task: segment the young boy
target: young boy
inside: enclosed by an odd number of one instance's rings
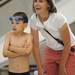
[[[28,18],[24,12],[16,12],[11,18],[10,16],[10,20],[12,25],[12,29],[13,31],[6,34],[5,42],[3,51],[3,55],[6,57],[8,57],[9,64],[8,65],[8,71],[9,75],[30,75],[29,70],[29,56],[32,50],[32,35],[29,33],[27,33],[23,32],[26,27],[27,27],[28,19]]]

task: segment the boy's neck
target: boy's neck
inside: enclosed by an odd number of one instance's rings
[[[15,35],[17,36],[21,36],[25,33],[23,32],[16,32]]]

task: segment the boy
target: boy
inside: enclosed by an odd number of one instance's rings
[[[28,18],[24,12],[16,12],[11,18],[10,16],[10,20],[12,24],[12,29],[13,31],[6,34],[5,42],[3,51],[3,55],[6,57],[8,57],[9,64],[8,67],[8,71],[9,75],[30,75],[29,70],[29,56],[32,50],[32,37],[30,33],[28,33],[22,32],[25,30],[23,29],[27,27],[28,19]]]

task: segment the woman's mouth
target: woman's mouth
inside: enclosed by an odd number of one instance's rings
[[[40,10],[42,8],[35,8],[36,10]]]

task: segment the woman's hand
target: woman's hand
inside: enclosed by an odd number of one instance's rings
[[[67,75],[67,74],[66,70],[65,65],[60,64],[59,67],[59,75]]]
[[[43,75],[43,69],[42,68],[38,68],[38,75]]]

